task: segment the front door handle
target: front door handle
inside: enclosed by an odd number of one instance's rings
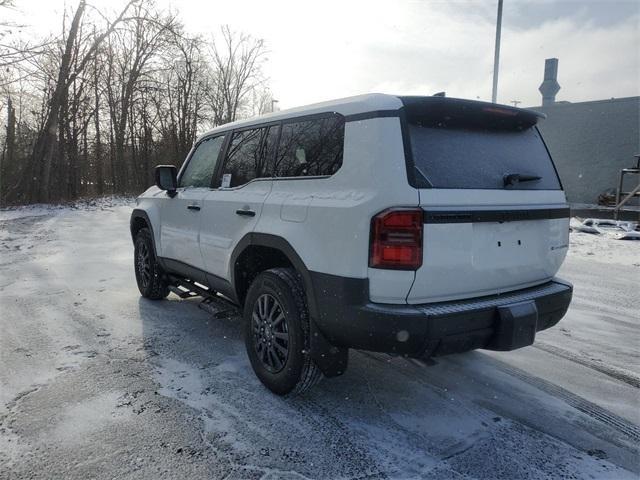
[[[255,213],[257,212],[250,210],[238,209],[240,210],[236,210],[236,214],[243,216],[248,216],[253,217],[257,214]]]
[[[189,205],[188,204],[187,209],[196,211],[200,211],[201,207],[197,205]]]

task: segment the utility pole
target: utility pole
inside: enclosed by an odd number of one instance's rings
[[[516,106],[517,108],[518,104],[522,103],[521,101],[517,100],[513,100],[509,102],[512,103],[515,108]]]
[[[492,93],[492,103],[496,103],[497,97],[498,76],[499,66],[500,45],[501,33],[502,14],[503,0],[498,0],[497,22],[496,29],[495,51],[494,58],[493,84]]]

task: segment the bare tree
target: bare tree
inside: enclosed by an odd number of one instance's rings
[[[273,97],[272,93],[268,87],[261,86],[255,89],[252,93],[250,107],[250,112],[252,116],[262,115],[268,113],[272,113],[274,110],[274,106],[277,101]]]
[[[15,108],[13,107],[11,97],[8,97],[7,102],[7,120],[6,135],[4,144],[4,148],[0,157],[0,195],[4,190],[4,179],[6,178],[8,171],[8,166],[13,166],[15,159],[16,127],[16,117]]]
[[[0,66],[5,62],[5,69],[0,69],[0,117],[7,125],[0,132],[0,204],[76,199],[81,196],[138,191],[152,183],[153,166],[162,163],[180,164],[191,148],[200,130],[245,116],[265,113],[271,109],[271,96],[261,71],[266,49],[262,41],[223,26],[219,42],[212,43],[201,37],[188,34],[175,15],[159,11],[151,0],[130,0],[122,10],[109,18],[84,0],[79,0],[76,9],[64,13],[62,36],[0,42]],[[0,0],[0,7],[8,5],[7,0]],[[0,41],[4,30],[0,19]]]
[[[102,148],[100,113],[100,106],[101,94],[100,81],[104,71],[104,67],[102,62],[97,59],[93,63],[93,78],[92,78],[94,109],[94,132],[95,136],[94,147],[95,179],[96,190],[95,193],[100,196],[104,194],[104,162]]]
[[[113,177],[114,189],[121,189],[133,185],[126,185],[125,179],[132,178],[134,164],[125,164],[125,146],[131,118],[132,109],[141,84],[147,74],[154,69],[153,63],[170,38],[176,23],[174,16],[166,16],[150,10],[141,5],[135,5],[135,20],[129,23],[129,27],[119,31],[114,37],[113,45],[117,53],[115,64],[110,65],[110,80],[107,85],[114,144],[114,157],[113,164],[116,171]]]
[[[235,121],[244,102],[246,102],[251,92],[263,83],[261,72],[261,67],[266,51],[263,40],[254,38],[249,35],[233,32],[227,25],[221,28],[222,42],[213,42],[210,51],[212,59],[212,68],[210,76],[208,103],[212,111],[214,126]]]
[[[191,38],[180,32],[176,31],[173,37],[170,51],[173,61],[160,74],[161,82],[155,91],[154,102],[159,115],[158,119],[160,133],[162,137],[169,145],[176,160],[183,160],[196,138],[198,126],[204,117],[204,104],[203,100],[207,87],[206,78],[207,66],[199,46],[203,42],[200,37]]]
[[[40,133],[34,147],[32,160],[34,164],[40,163],[41,167],[36,178],[39,182],[39,186],[37,200],[42,202],[50,200],[51,174],[51,169],[56,148],[56,136],[59,132],[60,113],[68,97],[69,87],[84,70],[88,62],[92,59],[95,52],[102,42],[115,28],[123,19],[128,9],[135,1],[131,0],[116,19],[108,25],[104,32],[97,36],[94,41],[81,58],[75,59],[75,65],[72,65],[74,50],[81,22],[86,6],[86,0],[80,0],[72,20],[61,59],[54,90],[49,105],[48,114],[43,129]]]

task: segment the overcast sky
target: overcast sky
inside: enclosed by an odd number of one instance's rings
[[[237,0],[233,1],[157,0],[158,5],[176,9],[189,31],[209,35],[224,24],[264,39],[269,50],[265,71],[274,94],[282,108],[367,92],[426,95],[441,91],[455,97],[490,99],[497,0],[421,1],[357,1],[349,0],[291,1]],[[540,105],[541,99],[537,89],[542,80],[545,57],[559,57],[559,100],[580,101],[640,95],[640,0],[504,0],[502,44],[498,101],[502,103],[518,100],[525,106]],[[15,19],[41,32],[59,28],[59,15],[66,6],[75,6],[75,0],[16,0]],[[123,0],[87,0],[95,5],[115,9]]]

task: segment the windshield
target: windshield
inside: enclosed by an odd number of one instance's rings
[[[417,176],[423,178],[432,188],[465,189],[498,189],[557,190],[561,188],[559,180],[549,155],[537,129],[533,128],[522,130],[456,128],[441,128],[434,126],[424,126],[417,121],[409,124],[409,131],[413,161]],[[505,176],[517,174],[522,178],[541,178],[517,182],[505,187]]]

